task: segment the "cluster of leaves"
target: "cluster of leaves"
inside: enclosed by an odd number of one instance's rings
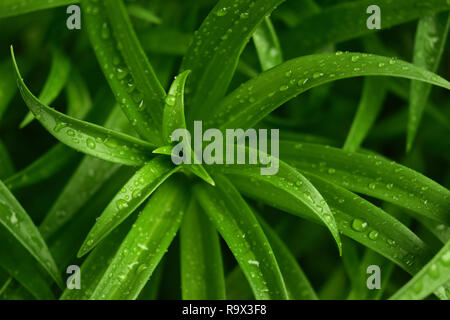
[[[168,298],[199,299],[375,299],[386,298],[399,299],[450,298],[450,193],[449,148],[450,83],[438,75],[445,73],[443,57],[448,57],[449,0],[378,0],[382,15],[382,31],[366,29],[366,9],[374,1],[192,0],[80,0],[4,0],[0,2],[1,49],[0,80],[0,295],[2,299],[145,299]],[[174,165],[168,155],[171,131],[178,128],[191,128],[197,119],[210,128],[280,128],[280,171],[274,176],[260,175],[259,167],[236,165]],[[65,5],[81,5],[83,21],[81,31],[65,30]],[[69,290],[63,281],[68,264],[81,265],[81,290]],[[366,268],[370,265],[381,266],[383,283],[380,290],[366,289]],[[41,77],[51,60],[48,77]],[[42,84],[39,97],[31,93]],[[62,109],[49,107],[56,104],[68,106]],[[333,238],[338,248],[329,247]]]

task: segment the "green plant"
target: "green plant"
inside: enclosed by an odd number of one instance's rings
[[[410,43],[415,24],[398,27],[380,34],[366,27],[366,9],[373,1],[330,1],[234,0],[206,1],[40,0],[4,0],[0,2],[0,17],[6,31],[0,43],[13,42],[11,53],[0,66],[0,119],[6,143],[0,142],[0,296],[5,299],[144,299],[167,298],[200,299],[346,299],[422,299],[433,295],[443,300],[450,297],[450,194],[449,149],[449,82],[437,75],[443,57],[448,57],[449,0],[379,0],[384,29],[419,20],[414,45]],[[171,133],[178,128],[192,129],[198,119],[207,127],[221,129],[280,128],[279,172],[273,176],[260,175],[260,166],[229,164],[206,165],[197,163],[175,166],[170,158],[172,148]],[[81,31],[53,31],[66,26],[54,10],[37,12],[38,22],[19,15],[81,2],[83,22]],[[81,265],[82,285],[80,290],[65,289],[62,276],[69,264]],[[366,267],[377,264],[384,274],[381,290],[368,290]],[[38,51],[51,52],[51,68],[45,82],[37,72],[44,61]],[[22,43],[21,28],[43,38]],[[17,102],[10,110],[17,88],[30,113]],[[19,146],[33,142],[36,161]],[[60,142],[44,153],[43,149],[52,144],[42,127]],[[35,81],[44,85],[39,97],[33,95]],[[354,121],[351,108],[362,94]],[[174,267],[179,276],[180,286],[170,276]],[[391,56],[408,57],[413,53],[413,64]],[[409,103],[409,115],[395,105]],[[68,105],[59,112],[48,105]],[[407,131],[406,157],[402,137]],[[343,52],[351,47],[366,53]],[[299,265],[299,258],[307,266],[304,273]],[[333,238],[338,249],[329,246]],[[419,172],[430,172],[432,179]]]

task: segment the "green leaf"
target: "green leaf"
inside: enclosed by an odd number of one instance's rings
[[[71,219],[76,212],[94,195],[107,179],[108,179],[117,171],[120,166],[116,164],[106,162],[102,160],[87,156],[80,164],[70,179],[53,205],[40,226],[41,233],[46,237],[49,237],[53,234]]]
[[[260,224],[272,247],[279,266],[283,276],[290,299],[297,300],[317,300],[317,296],[309,281],[300,267],[296,259],[274,230],[259,216],[258,216]]]
[[[164,269],[165,265],[165,261],[163,257],[163,260],[160,262],[151,276],[151,277],[145,286],[141,291],[137,299],[138,300],[156,300],[158,299],[158,295],[161,287]]]
[[[187,128],[186,127],[184,107],[184,99],[185,85],[188,77],[190,73],[190,70],[187,70],[176,77],[176,78],[172,84],[170,89],[166,98],[164,109],[162,131],[164,140],[168,143],[172,143],[171,136],[174,130],[182,128],[183,129]]]
[[[218,165],[216,169],[228,175],[239,176],[249,180],[253,183],[262,183],[267,184],[276,189],[282,190],[292,196],[302,208],[308,210],[319,218],[327,227],[333,236],[337,244],[340,254],[342,254],[342,245],[335,219],[322,195],[317,190],[303,175],[286,163],[279,161],[279,169],[276,175],[261,175],[260,169],[256,167],[248,167],[244,168],[240,165]],[[273,157],[271,157],[273,162]]]
[[[16,69],[16,74],[20,91],[25,102],[30,109],[41,123],[52,135],[65,144],[74,149],[99,158],[104,160],[127,165],[136,166],[144,164],[150,158],[153,145],[136,138],[86,122],[69,117],[41,103],[29,90],[26,86],[21,76],[14,57],[14,53],[11,46],[11,52]]]
[[[379,156],[367,154],[348,152],[331,147],[306,143],[299,143],[287,141],[280,141],[280,154],[287,163],[303,172],[311,173],[321,177],[326,180],[350,190],[377,198],[411,210],[423,216],[445,224],[449,224],[450,218],[448,209],[450,205],[450,191],[437,183],[415,171]]]
[[[356,38],[361,36],[379,31],[375,29],[372,30],[367,27],[367,20],[371,15],[366,13],[368,7],[375,4],[379,6],[381,10],[381,27],[384,30],[397,25],[402,24],[433,13],[450,9],[450,3],[445,0],[429,0],[425,1],[421,0],[379,0],[375,2],[368,0],[361,0],[342,3],[327,8],[316,14],[308,16],[306,19],[302,20],[298,26],[284,33],[282,40],[287,39],[291,44],[294,40],[296,44],[292,49],[292,53],[297,56],[312,52],[333,43],[338,43]]]
[[[71,63],[68,57],[64,53],[56,48],[52,50],[52,62],[50,72],[45,83],[43,88],[38,98],[44,105],[50,105],[59,95],[65,86],[68,80],[71,68]],[[23,128],[33,121],[34,117],[33,113],[30,110],[20,125],[20,128]]]
[[[34,223],[6,186],[0,180],[0,222],[16,239],[39,263],[51,276],[59,286],[62,286],[62,281],[57,267],[48,249],[46,244]]]
[[[10,290],[12,284],[14,283],[13,278],[16,280],[37,299],[54,299],[54,295],[51,288],[53,282],[49,280],[45,271],[41,268],[39,263],[36,260],[10,232],[2,227],[0,230],[0,265],[3,270],[7,271],[12,278],[10,278],[4,283],[0,289],[0,294],[3,300]]]
[[[261,74],[257,77],[245,83],[235,90],[224,99],[213,113],[212,112],[205,123],[208,127],[230,128],[251,127],[279,106],[300,94],[312,88],[331,82],[342,79],[363,76],[388,76],[408,78],[422,81],[450,89],[450,83],[444,79],[428,71],[416,67],[408,63],[396,59],[369,54],[336,52],[336,54],[320,54],[297,58],[286,62]]]
[[[165,93],[150,64],[134,32],[125,7],[121,0],[115,0],[98,2],[91,0],[83,0],[82,4],[86,25],[91,43],[103,72],[118,102],[135,129],[141,136],[152,143],[157,145],[161,143],[161,127],[162,115]]]
[[[342,188],[313,175],[307,176],[324,197],[333,213],[340,231],[345,235],[381,254],[411,273],[417,272],[422,264],[424,265],[429,254],[423,242],[412,232],[398,221],[382,210],[365,200]],[[309,210],[302,210],[293,197],[284,191],[272,187],[268,184],[260,182],[256,184],[243,177],[234,176],[230,179],[244,195],[263,202],[294,215],[314,221],[321,222],[316,215],[312,215]]]
[[[197,120],[211,112],[211,108],[225,95],[235,71],[240,55],[256,28],[283,0],[241,0],[237,1],[231,0],[220,0],[204,21],[194,37],[192,43],[183,59],[182,70],[192,70],[192,75],[187,85],[187,102],[190,107],[188,126],[193,119]]]
[[[105,299],[109,300],[124,299],[136,299],[164,255],[175,236],[180,226],[188,198],[188,192],[179,185],[179,181],[169,180],[155,192],[136,221],[115,255],[93,293],[90,299]]]
[[[184,111],[184,90],[187,78],[190,72],[189,69],[178,76],[176,78],[171,87],[167,96],[164,109],[162,130],[163,134],[163,139],[169,143],[173,142],[171,137],[173,132],[178,129],[186,129],[186,125]],[[190,142],[190,138],[184,131],[183,142],[191,151],[191,165],[185,165],[186,168],[209,184],[214,185],[214,182],[208,173],[201,164],[196,164],[196,156],[192,149]]]
[[[256,218],[251,210],[235,188],[223,175],[214,175],[214,179],[217,184],[216,188],[205,185],[198,185],[194,187],[194,192],[200,204],[230,248],[244,273],[254,293],[256,299],[288,299],[286,288],[281,273],[274,254],[267,239],[262,230]]]
[[[5,180],[5,183],[9,189],[14,190],[35,184],[35,183],[43,181],[51,177],[56,173],[60,172],[67,164],[75,159],[77,155],[76,151],[67,147],[67,146],[58,143],[47,152],[40,157],[38,159],[22,170]]]
[[[182,298],[185,300],[225,300],[225,286],[224,273],[219,238],[217,232],[214,227],[198,206],[197,200],[191,199],[186,213],[181,226],[180,235],[181,265],[181,278]]]
[[[270,69],[282,63],[283,59],[282,53],[279,41],[274,28],[271,22],[270,18],[266,17],[261,23],[256,30],[253,36],[254,43],[256,48],[260,63],[263,71]]]
[[[137,172],[125,185],[121,190],[111,201],[103,212],[85,240],[77,255],[81,257],[91,250],[107,235],[130,215],[167,179],[181,167],[174,167],[171,161],[165,157],[159,156],[150,161]]]
[[[373,78],[365,78],[363,91],[356,115],[354,119],[349,133],[346,139],[343,149],[347,151],[357,151],[359,148],[375,122],[383,106],[386,95],[386,88],[385,90],[383,79]]]
[[[48,9],[71,4],[75,4],[81,1],[78,0],[3,0],[0,4],[0,18],[10,17],[19,15],[40,10]]]
[[[111,163],[92,157],[86,156],[81,162],[54,203],[44,219],[40,227],[41,233],[45,236],[50,236],[71,219],[74,215],[98,190],[119,168],[117,164]],[[125,130],[129,124],[125,117],[117,105],[112,111],[106,121],[105,126],[120,130]]]
[[[444,50],[446,41],[450,27],[450,16],[447,12],[439,15],[423,17],[419,22],[416,35],[413,61],[414,65],[436,73],[439,66]],[[407,138],[407,152],[411,150],[417,131],[431,91],[431,86],[422,82],[412,81],[410,91],[410,99]]]
[[[417,300],[424,299],[439,287],[450,281],[450,240],[443,247],[423,269],[418,273],[405,285],[389,299],[402,300],[406,299],[411,300]]]
[[[82,277],[81,290],[70,290],[66,288],[60,298],[60,300],[88,300],[92,295],[95,289],[107,270],[109,263],[114,257],[121,243],[130,229],[130,223],[125,222],[111,232],[103,242],[96,247],[83,263],[80,269]]]

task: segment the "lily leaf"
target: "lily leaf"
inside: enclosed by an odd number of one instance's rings
[[[90,299],[136,299],[164,255],[179,229],[188,199],[188,192],[173,180],[169,180],[156,191],[147,204],[122,243],[94,291]]]
[[[0,222],[16,239],[39,263],[49,274],[59,286],[62,286],[62,280],[57,267],[46,244],[34,223],[19,203],[5,185],[0,180]]]
[[[31,93],[24,83],[15,60],[13,49],[11,48],[11,52],[15,66],[16,74],[20,92],[27,105],[41,123],[52,135],[65,144],[77,150],[104,160],[127,165],[136,166],[144,164],[150,157],[153,145],[136,138],[86,122],[69,117],[45,105]]]
[[[450,281],[450,241],[448,241],[429,263],[405,285],[393,295],[390,299],[397,300],[402,300],[406,299],[411,300],[418,300],[426,297],[438,288]]]
[[[121,190],[111,201],[103,212],[85,240],[79,251],[78,256],[80,257],[84,255],[94,248],[99,242],[121,223],[141,205],[159,186],[175,172],[180,168],[174,167],[170,160],[163,156],[159,156],[150,161],[138,171],[125,185]]]
[[[261,175],[258,167],[249,167],[243,168],[239,165],[218,165],[216,169],[228,175],[234,175],[247,179],[256,184],[260,182],[267,184],[276,189],[282,190],[295,198],[297,203],[301,205],[303,210],[305,208],[318,217],[328,228],[336,241],[339,251],[342,255],[342,244],[334,217],[322,195],[317,190],[311,182],[291,166],[279,160],[279,172],[275,175]]]
[[[119,104],[139,135],[152,143],[157,145],[161,143],[161,123],[164,99],[166,95],[134,32],[125,6],[121,0],[103,1],[83,0],[82,5],[89,37],[103,72]]]
[[[196,200],[192,198],[189,205],[181,226],[180,233],[181,267],[181,274],[182,296],[184,300],[225,300],[225,286],[224,273],[219,238],[217,232],[214,227],[208,220],[207,216],[202,212]]]
[[[64,53],[56,48],[52,50],[52,62],[50,72],[48,76],[44,86],[38,98],[42,103],[46,105],[50,105],[58,96],[61,92],[65,86],[68,80],[71,68],[71,63],[68,57]],[[33,121],[34,117],[33,113],[30,110],[20,125],[20,128],[23,128]]]
[[[192,120],[196,120],[211,112],[211,106],[215,106],[225,94],[233,76],[241,53],[257,27],[283,0],[258,0],[254,1],[246,0],[220,0],[204,21],[194,37],[192,43],[183,59],[182,70],[192,70],[192,75],[187,85],[187,103],[191,107],[188,119],[188,124]]]
[[[331,147],[306,143],[300,143],[285,141],[280,141],[280,153],[285,161],[300,171],[317,175],[328,181],[341,186],[352,191],[368,195],[397,205],[415,212],[420,215],[445,224],[450,224],[450,215],[448,209],[450,205],[450,191],[415,171],[379,156],[345,151]]]
[[[438,15],[424,17],[419,21],[416,36],[413,63],[417,66],[431,71],[436,72],[441,61],[450,27],[450,15],[446,12]],[[410,100],[408,124],[407,137],[407,151],[411,150],[417,131],[431,91],[431,85],[412,80],[410,91]]]
[[[223,175],[214,175],[214,179],[217,183],[216,187],[204,185],[199,185],[194,188],[194,192],[201,206],[210,218],[216,228],[227,243],[234,255],[251,286],[256,299],[288,299],[288,295],[286,289],[277,261],[268,241],[251,209],[247,205],[233,185]]]
[[[205,122],[208,127],[217,127],[221,129],[232,128],[250,128],[279,106],[300,94],[312,88],[341,79],[364,76],[387,76],[407,78],[427,82],[450,90],[450,83],[444,79],[428,71],[418,68],[411,64],[396,59],[369,54],[336,52],[336,54],[319,54],[297,58],[286,62],[261,74],[257,77],[246,82],[227,96]]]
[[[187,78],[190,72],[189,69],[179,75],[175,80],[172,85],[167,96],[164,109],[163,122],[163,137],[168,143],[172,143],[171,136],[174,131],[178,129],[186,129],[186,125],[184,113],[184,90]],[[196,157],[195,153],[191,151],[192,164],[184,166],[193,173],[208,183],[214,186],[214,181],[202,165],[196,163],[195,159]],[[183,137],[183,142],[188,144],[188,147],[192,150],[191,144],[189,143],[190,139],[186,134]]]

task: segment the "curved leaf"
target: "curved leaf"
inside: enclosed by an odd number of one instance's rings
[[[187,103],[191,107],[188,119],[188,128],[192,119],[198,120],[211,111],[211,107],[216,105],[218,101],[225,95],[236,68],[240,55],[259,23],[279,5],[284,0],[220,0],[204,21],[195,36],[183,60],[183,70],[192,70],[192,75],[187,85]]]
[[[163,134],[163,139],[169,143],[173,143],[171,137],[173,132],[178,129],[186,129],[184,110],[184,91],[186,80],[191,71],[187,70],[176,77],[176,78],[171,87],[167,96],[164,109],[162,130]],[[193,173],[213,186],[214,182],[208,173],[201,164],[197,164],[195,153],[191,151],[192,164],[184,166]],[[183,139],[183,143],[192,150],[190,139],[185,133]]]
[[[163,115],[163,119],[162,130],[164,140],[168,143],[172,143],[171,136],[174,130],[182,128],[186,128],[185,116],[184,107],[184,99],[185,85],[188,77],[190,73],[190,70],[187,70],[176,77],[172,84],[170,89],[166,98]]]
[[[54,295],[51,288],[53,282],[49,280],[39,263],[8,230],[7,230],[2,227],[0,229],[0,265],[3,270],[7,271],[11,277],[4,283],[0,289],[0,295],[4,300],[10,291],[12,285],[18,282],[22,286],[27,290],[37,299],[54,299]],[[14,283],[13,279],[18,280]]]
[[[19,89],[25,102],[30,109],[41,123],[52,135],[65,144],[77,150],[104,160],[127,165],[136,166],[144,164],[150,158],[153,145],[136,138],[86,122],[69,117],[41,103],[29,90],[26,86],[21,76],[14,57],[14,53],[11,46],[11,53],[14,61]]]
[[[283,58],[281,49],[279,41],[274,28],[271,22],[270,18],[266,17],[261,23],[258,27],[253,35],[253,39],[257,52],[262,69],[263,70],[267,70],[280,64],[283,62]]]
[[[120,245],[130,229],[130,224],[126,222],[111,232],[111,234],[102,243],[98,245],[82,264],[80,271],[82,276],[81,281],[81,286],[80,290],[73,290],[65,289],[59,300],[88,300],[92,295],[95,289],[107,270],[109,263],[114,257]]]
[[[415,234],[402,224],[382,210],[367,201],[344,189],[315,176],[309,175],[307,176],[325,198],[336,220],[339,230],[345,235],[381,254],[412,274],[418,272],[431,254],[423,242]],[[317,217],[297,204],[293,197],[284,191],[271,187],[268,183],[257,182],[250,182],[246,177],[232,176],[231,180],[244,195],[300,217],[315,221],[320,221]]]
[[[52,62],[50,71],[46,81],[42,90],[38,98],[44,105],[50,105],[58,96],[61,92],[65,86],[68,80],[70,72],[71,67],[71,63],[68,57],[64,53],[57,49],[52,49]],[[30,110],[20,125],[20,128],[23,128],[33,121],[34,117],[33,113]]]
[[[450,27],[450,16],[447,12],[434,16],[429,16],[422,18],[419,22],[416,35],[413,61],[414,65],[431,71],[436,72],[439,66],[444,50],[446,41]],[[410,100],[407,135],[407,151],[411,150],[417,131],[431,91],[431,86],[422,82],[412,81],[410,91]]]
[[[107,235],[130,215],[167,179],[181,167],[174,167],[170,160],[165,157],[159,156],[150,161],[137,172],[125,185],[121,190],[111,201],[103,212],[85,240],[79,251],[78,256],[81,257],[91,250]]]
[[[317,300],[317,296],[309,281],[298,264],[296,259],[281,239],[262,218],[258,216],[261,225],[274,251],[278,263],[283,276],[290,299],[297,300]]]
[[[142,137],[154,144],[161,144],[161,122],[165,93],[154,72],[134,32],[125,7],[121,0],[104,1],[100,2],[92,0],[82,0],[82,6],[91,43],[103,72],[118,102],[135,129]]]
[[[136,221],[115,255],[93,293],[90,299],[136,299],[164,255],[179,229],[188,199],[188,192],[173,180],[167,180],[155,193],[151,198]]]
[[[62,286],[62,281],[58,269],[46,244],[34,223],[6,186],[0,180],[0,222],[16,239],[39,263],[50,275],[55,280],[58,285]]]
[[[275,175],[261,175],[258,167],[248,167],[244,168],[240,165],[218,165],[216,169],[228,175],[236,175],[247,179],[256,184],[260,182],[270,185],[274,188],[281,190],[289,194],[296,199],[296,203],[300,203],[302,210],[306,208],[320,219],[327,227],[333,236],[337,244],[340,254],[342,254],[342,244],[334,217],[323,197],[311,183],[311,182],[296,170],[282,161],[279,161],[279,172]]]
[[[234,255],[252,288],[256,299],[287,299],[288,296],[284,282],[274,254],[269,243],[252,211],[251,210],[235,188],[226,178],[220,175],[213,175],[214,179],[217,183],[217,187],[212,187],[204,185],[195,186],[194,192],[200,204],[230,248]]]
[[[225,284],[222,257],[218,235],[214,227],[200,209],[196,200],[191,199],[180,229],[181,270],[181,278],[182,298],[185,300],[225,300]]]
[[[336,54],[319,54],[297,58],[286,62],[261,74],[257,77],[245,83],[235,90],[225,98],[205,122],[208,127],[231,128],[251,127],[279,106],[300,94],[312,88],[323,84],[342,79],[363,76],[387,76],[400,77],[423,81],[435,85],[450,89],[450,83],[444,79],[428,71],[416,67],[408,63],[391,58],[369,54],[336,52]]]
[[[45,236],[49,236],[55,232],[73,217],[73,216],[97,191],[119,168],[120,166],[116,164],[103,161],[99,159],[87,156],[81,162],[76,170],[71,177],[45,217],[40,227],[41,233]],[[104,126],[119,130],[124,130],[128,128],[129,122],[117,106],[112,110]]]
[[[425,298],[439,287],[450,281],[450,240],[444,246],[426,266],[418,273],[405,285],[390,298],[396,300],[417,300]]]
[[[446,224],[450,223],[450,191],[428,178],[408,168],[378,156],[367,154],[349,152],[326,146],[285,141],[280,141],[280,154],[286,162],[303,172],[311,173],[319,176],[326,180],[350,190],[377,198],[411,210],[423,216]]]

